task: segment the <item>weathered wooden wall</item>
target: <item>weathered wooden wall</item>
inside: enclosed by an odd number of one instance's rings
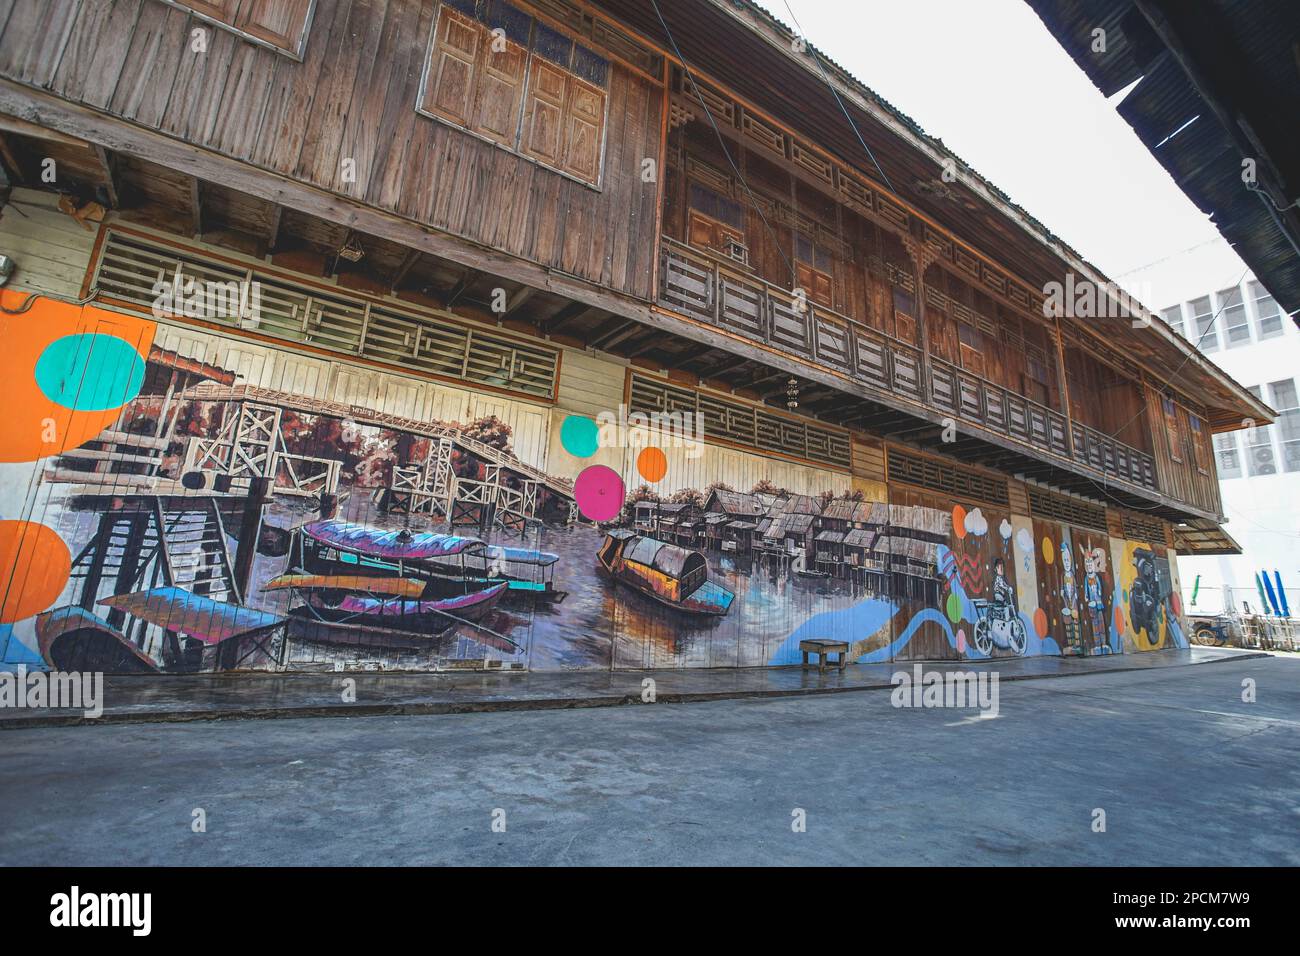
[[[0,250],[17,262],[17,270],[8,283],[11,287],[67,299],[78,299],[95,240],[96,231],[83,228],[72,217],[58,211],[56,194],[36,190],[19,188],[12,191],[7,207],[0,211]]]
[[[658,157],[663,100],[660,86],[614,61],[611,66],[608,132],[602,189],[595,190],[415,112],[436,4],[433,0],[319,0],[301,62],[248,41],[225,29],[207,28],[207,52],[193,51],[190,31],[202,24],[186,13],[156,0],[0,0],[0,76],[34,86],[199,146],[631,295],[650,298],[655,247],[656,184],[641,182],[642,159]],[[344,182],[344,158],[355,159],[356,181]]]
[[[1206,448],[1199,462],[1192,436],[1192,412],[1180,403],[1175,403],[1175,435],[1166,425],[1162,394],[1148,386],[1146,390],[1146,419],[1150,424],[1153,451],[1160,487],[1167,494],[1207,511],[1222,513],[1222,503],[1215,469],[1213,448],[1207,425],[1201,421]]]

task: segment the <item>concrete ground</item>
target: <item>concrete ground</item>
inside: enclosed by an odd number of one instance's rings
[[[976,720],[969,711],[894,709],[888,691],[572,710],[32,728],[0,734],[0,864],[909,864],[1300,865],[1300,659],[1254,658],[1209,664],[1003,683],[999,718]],[[1257,703],[1240,700],[1246,677],[1256,682]],[[1106,813],[1106,833],[1091,830],[1096,807]],[[806,811],[806,832],[792,832],[794,810]],[[206,833],[191,832],[197,808],[206,814]],[[505,832],[492,832],[493,813],[504,810]]]

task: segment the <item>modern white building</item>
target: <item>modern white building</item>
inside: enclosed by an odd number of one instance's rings
[[[1229,600],[1238,612],[1246,601],[1254,613],[1262,610],[1255,576],[1266,571],[1271,581],[1279,571],[1293,617],[1300,614],[1300,345],[1300,330],[1261,284],[1248,272],[1239,285],[1214,290],[1161,311],[1170,325],[1279,414],[1276,424],[1216,434],[1214,442],[1228,531],[1242,547],[1242,555],[1178,558],[1184,600],[1192,613],[1214,613],[1224,609]],[[1195,607],[1189,606],[1199,575],[1200,583]]]

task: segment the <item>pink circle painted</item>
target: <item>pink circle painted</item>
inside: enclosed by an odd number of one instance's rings
[[[574,483],[574,498],[582,515],[590,520],[600,522],[612,520],[620,513],[624,499],[624,484],[619,475],[612,469],[603,465],[591,465],[581,471]]]

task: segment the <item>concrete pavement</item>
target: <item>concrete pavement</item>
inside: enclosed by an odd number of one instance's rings
[[[970,720],[970,711],[895,709],[886,692],[721,700],[683,708],[659,705],[433,716],[44,727],[0,735],[1,864],[914,864],[1300,865],[1300,659],[1269,657],[1230,660],[1209,666],[1165,667],[1002,683],[1000,717]],[[1256,682],[1256,703],[1240,700],[1245,679]],[[806,832],[792,832],[792,812],[806,813]],[[1106,832],[1092,832],[1097,808],[1106,811]],[[191,830],[198,809],[205,815],[206,833]]]

